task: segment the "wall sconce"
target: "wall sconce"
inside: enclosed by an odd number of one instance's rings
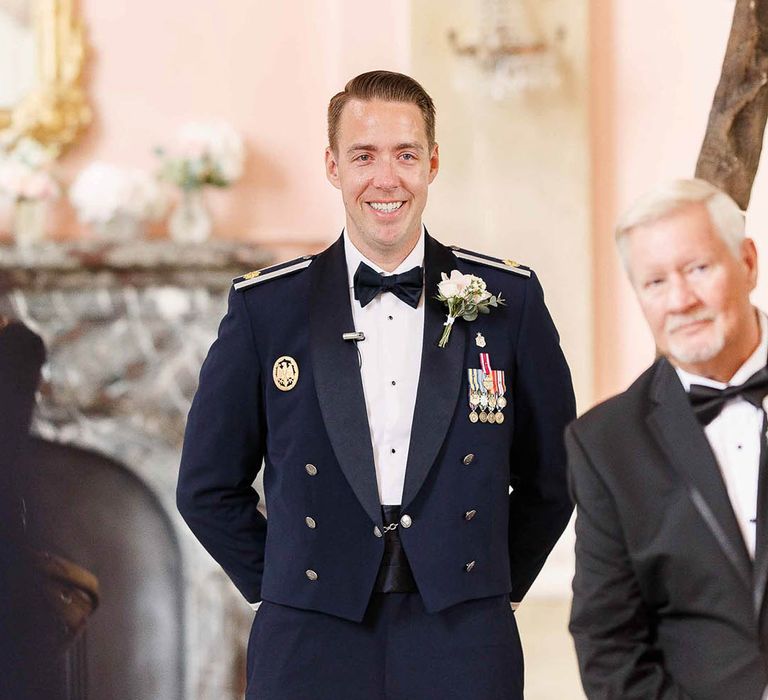
[[[545,40],[525,0],[481,0],[482,12],[477,40],[464,43],[460,40],[456,29],[448,32],[448,42],[464,67],[457,75],[458,86],[462,89],[480,89],[495,100],[500,101],[510,97],[559,87],[562,81],[562,72],[554,45]],[[561,41],[565,36],[564,28],[558,28],[554,39]]]

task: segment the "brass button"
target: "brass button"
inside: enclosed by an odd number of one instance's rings
[[[409,515],[405,514],[400,518],[400,525],[404,528],[410,528],[412,524],[412,519]]]
[[[309,476],[314,476],[319,472],[314,464],[309,463],[305,465],[305,470]]]
[[[473,560],[464,565],[464,570],[467,572],[471,572],[475,566],[476,562]]]
[[[475,455],[473,453],[469,453],[462,460],[464,465],[470,465],[474,459]]]
[[[305,522],[307,526],[311,529],[315,529],[317,525],[315,520],[312,517],[308,516],[306,517],[305,518]]]
[[[373,531],[375,536],[375,537],[379,538],[383,537],[383,534],[381,530],[378,526],[375,526]]]
[[[465,512],[464,517],[466,521],[469,521],[473,519],[477,513],[478,512],[474,509]]]
[[[306,577],[311,581],[315,581],[318,579],[318,575],[314,570],[308,569],[305,573]]]

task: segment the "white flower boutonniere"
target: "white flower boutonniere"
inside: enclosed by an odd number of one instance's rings
[[[491,307],[496,307],[505,303],[500,294],[493,296],[487,289],[486,283],[482,278],[472,275],[461,273],[457,270],[453,270],[449,276],[445,273],[441,273],[442,280],[438,285],[437,299],[445,303],[448,308],[448,312],[442,335],[439,342],[439,347],[444,348],[449,338],[453,324],[457,318],[462,318],[467,321],[474,321],[479,313],[488,314]]]

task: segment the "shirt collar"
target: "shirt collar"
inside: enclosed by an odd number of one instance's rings
[[[730,385],[735,386],[743,383],[756,372],[765,366],[768,355],[768,319],[764,313],[758,310],[758,316],[760,328],[760,342],[752,354],[735,373],[729,382],[725,383],[714,380],[710,378],[699,376],[677,367],[675,369],[687,393],[692,383],[722,389]]]
[[[388,275],[393,274],[399,274],[418,266],[423,266],[425,246],[425,226],[422,224],[420,237],[412,250],[399,266],[392,272],[386,272],[377,264],[371,261],[358,250],[352,242],[346,230],[343,231],[345,256],[347,265],[348,281],[349,288],[354,287],[354,275],[361,262],[365,263],[373,269],[382,274]]]

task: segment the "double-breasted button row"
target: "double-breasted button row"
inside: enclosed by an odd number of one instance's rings
[[[464,514],[464,518],[467,522],[471,520],[477,515],[477,511],[474,509],[473,509],[466,511]]]
[[[308,516],[306,517],[305,518],[305,522],[307,526],[311,529],[315,529],[317,526],[316,522],[312,517]]]
[[[316,466],[314,464],[308,463],[305,465],[305,469],[306,473],[310,476],[314,476],[317,475],[318,471]]]
[[[309,581],[317,581],[318,579],[318,573],[311,569],[306,569],[305,574],[306,576]]]
[[[463,464],[467,466],[471,464],[475,458],[475,455],[472,453],[467,453],[462,460]]]

